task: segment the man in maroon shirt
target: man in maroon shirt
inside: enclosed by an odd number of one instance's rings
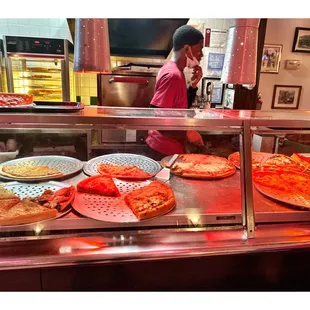
[[[202,77],[202,70],[199,65],[200,61],[203,56],[203,36],[200,31],[188,25],[184,25],[177,29],[173,36],[173,52],[171,60],[166,63],[161,69],[158,74],[156,82],[154,95],[150,105],[151,108],[161,108],[184,109],[190,108],[196,96],[197,86]],[[151,149],[151,155],[154,159],[159,160],[165,156],[169,155],[185,153],[185,145],[188,143],[204,146],[202,139],[199,134],[193,131],[184,132],[180,131],[164,131],[150,130],[147,137],[146,142]],[[191,84],[187,90],[185,77],[183,71],[186,67],[193,69]]]

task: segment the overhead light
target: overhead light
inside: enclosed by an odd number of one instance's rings
[[[221,81],[226,84],[252,85],[250,87],[256,86],[256,77],[258,34],[258,30],[260,19],[236,19],[229,30],[226,48],[226,53]]]
[[[107,19],[98,19],[90,18],[88,19],[76,19],[75,39],[74,50],[74,71],[79,72],[86,72],[107,73],[111,73],[110,55],[110,51],[108,27],[108,23]]]

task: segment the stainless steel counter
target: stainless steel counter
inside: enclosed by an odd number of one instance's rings
[[[39,237],[28,237],[28,241],[0,239],[0,270],[23,269],[45,267],[91,264],[121,263],[131,261],[176,259],[176,258],[212,256],[217,255],[233,255],[237,254],[310,248],[310,224],[297,224],[295,225],[262,225],[258,226],[255,239],[248,239],[244,230],[207,231],[203,229],[184,229],[141,231],[124,231],[73,235],[69,236]]]
[[[169,182],[176,194],[177,208],[165,216],[141,223],[122,224],[108,223],[81,217],[76,212],[71,212],[62,218],[16,230],[11,233],[10,229],[0,228],[0,269],[29,268],[91,263],[96,264],[140,260],[153,260],[186,257],[247,253],[262,251],[287,250],[295,248],[308,248],[310,244],[310,212],[296,210],[284,204],[269,199],[253,189],[253,201],[252,196],[251,177],[251,137],[253,126],[277,127],[282,125],[294,129],[303,127],[310,128],[310,114],[298,113],[294,119],[288,120],[288,113],[238,112],[236,116],[214,111],[207,111],[132,109],[85,107],[84,111],[72,114],[20,114],[4,113],[0,114],[0,128],[68,128],[72,129],[83,128],[149,129],[194,130],[234,133],[239,134],[245,138],[241,152],[245,155],[243,168],[244,174],[238,172],[232,177],[220,180],[202,181],[183,179],[173,176]],[[81,174],[64,182],[75,185],[85,175]],[[256,224],[255,238],[249,239],[254,229],[252,202],[254,207]],[[274,222],[292,222],[287,224],[268,225]],[[242,226],[245,222],[248,227],[248,233]],[[242,198],[241,194],[245,189],[246,193]],[[241,206],[245,212],[242,217]],[[219,224],[215,231],[214,224]],[[305,221],[306,223],[291,223]]]

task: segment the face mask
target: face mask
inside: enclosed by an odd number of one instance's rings
[[[186,55],[186,61],[187,59],[186,66],[186,67],[190,68],[194,68],[195,66],[199,66],[199,61],[193,56],[191,48],[190,47],[191,56],[192,54],[192,59],[190,58]]]

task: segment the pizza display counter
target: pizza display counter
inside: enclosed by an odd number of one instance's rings
[[[290,192],[289,201],[275,195],[279,192],[267,192],[257,186],[262,167],[264,175],[274,175],[271,169],[304,169],[301,174],[307,178],[307,162],[285,162],[289,156],[278,157],[268,154],[251,152],[252,134],[278,134],[282,125],[292,134],[301,132],[298,128],[310,128],[310,118],[306,112],[293,114],[288,121],[285,114],[253,111],[235,111],[231,115],[227,111],[205,110],[176,110],[87,107],[81,111],[70,115],[58,113],[44,114],[18,113],[0,113],[0,123],[2,129],[30,128],[34,129],[41,128],[93,130],[167,130],[212,132],[220,137],[222,133],[234,135],[239,139],[240,150],[227,159],[216,155],[170,156],[167,165],[140,154],[113,153],[95,157],[86,162],[64,156],[43,156],[23,158],[3,163],[1,167],[0,212],[0,269],[4,270],[90,264],[121,263],[134,261],[202,257],[306,248],[309,246],[310,212],[306,209],[309,203],[307,196],[298,191],[300,205],[295,201],[296,193]],[[58,210],[46,218],[45,208]],[[12,204],[12,199],[19,200]]]

